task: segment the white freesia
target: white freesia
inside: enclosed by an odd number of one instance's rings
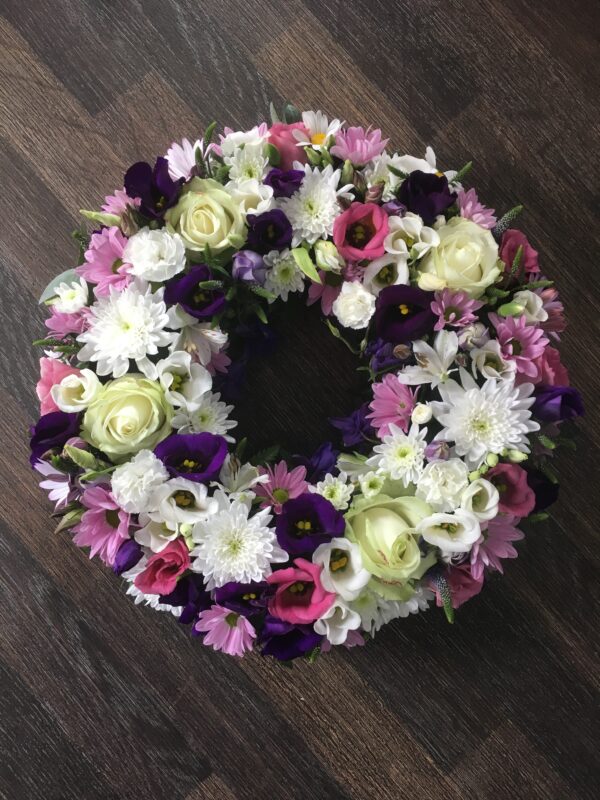
[[[463,493],[460,504],[463,509],[470,512],[480,521],[488,521],[496,517],[498,513],[499,493],[496,487],[489,481],[483,478],[480,478],[473,481]]]
[[[484,324],[479,323],[472,323],[459,330],[458,335],[459,346],[463,349],[469,351],[477,347],[481,347],[490,339],[488,330]]]
[[[184,242],[177,233],[170,233],[165,229],[152,229],[145,227],[130,237],[123,251],[123,261],[132,265],[130,273],[149,282],[163,282],[173,277],[185,268],[186,260]]]
[[[475,377],[478,371],[484,378],[501,379],[513,379],[516,373],[516,362],[503,358],[501,343],[496,339],[490,339],[481,346],[472,348],[470,352],[472,363],[472,372]]]
[[[314,629],[316,633],[324,635],[329,642],[333,645],[340,645],[346,642],[349,631],[358,629],[361,625],[361,618],[359,613],[350,608],[343,600],[336,599],[327,612],[314,623]]]
[[[439,234],[434,229],[424,225],[422,218],[418,215],[408,211],[404,216],[391,215],[388,220],[389,232],[383,241],[386,252],[395,255],[421,259],[433,248],[438,246],[440,241]]]
[[[254,466],[248,463],[243,463],[234,455],[229,453],[226,457],[221,468],[218,481],[213,481],[213,485],[227,492],[231,500],[239,500],[244,502],[248,499],[252,500],[255,494],[252,490],[255,486],[262,483],[268,482],[269,478],[267,474],[261,475],[258,469]]]
[[[234,408],[220,400],[220,393],[206,392],[201,397],[198,405],[195,409],[181,408],[173,418],[172,425],[179,433],[186,433],[207,432],[224,436],[229,442],[234,440],[226,433],[237,425],[237,421],[229,419],[229,414]]]
[[[309,492],[319,494],[329,501],[337,510],[343,510],[347,509],[353,492],[353,486],[347,482],[349,477],[342,472],[337,476],[328,473],[323,480],[314,485],[309,485]]]
[[[329,542],[319,545],[314,552],[312,558],[313,563],[321,565],[322,569],[320,576],[321,583],[327,591],[335,593],[345,600],[350,601],[356,599],[371,577],[370,573],[364,568],[360,548],[357,544],[344,537],[335,537]]]
[[[447,460],[430,462],[425,468],[417,483],[416,496],[426,501],[434,510],[447,512],[456,509],[460,504],[464,493],[469,485],[468,476],[468,469],[463,461],[457,458],[451,458]]]
[[[534,292],[525,289],[517,292],[513,295],[512,302],[523,307],[522,313],[528,324],[536,325],[548,319],[548,312],[544,309],[542,297]]]
[[[367,458],[357,453],[343,453],[338,456],[336,464],[339,471],[343,471],[351,480],[356,481],[359,477],[371,472],[371,469],[367,463]]]
[[[429,383],[434,387],[447,381],[452,372],[457,370],[451,368],[458,352],[458,338],[456,333],[452,331],[442,330],[437,333],[432,347],[422,340],[417,340],[413,345],[413,351],[417,362],[417,366],[408,366],[398,373],[398,381],[404,384],[415,385]]]
[[[150,505],[153,509],[148,512],[148,517],[152,520],[164,524],[173,529],[182,523],[192,525],[216,513],[218,506],[217,501],[209,497],[206,485],[180,477],[175,477],[160,485],[155,488],[150,498]]]
[[[134,539],[139,544],[150,549],[154,553],[162,551],[170,542],[175,540],[179,535],[179,531],[178,526],[170,527],[164,523],[153,521],[147,514],[142,514],[139,521],[142,527],[136,530],[134,534]]]
[[[304,274],[299,268],[290,250],[286,249],[282,251],[273,250],[264,256],[264,262],[268,268],[265,278],[265,288],[286,302],[290,293],[304,290]]]
[[[193,363],[190,354],[184,351],[175,351],[157,363],[158,379],[164,390],[167,401],[175,407],[195,411],[201,407],[203,395],[212,389],[212,377],[206,368],[198,363]]]
[[[87,283],[82,277],[78,281],[66,282],[61,282],[55,289],[55,297],[51,299],[51,304],[56,311],[67,314],[74,314],[78,312],[87,305],[89,292]]]
[[[136,514],[149,511],[154,503],[151,499],[156,489],[166,482],[169,478],[168,471],[160,460],[149,450],[141,450],[129,461],[117,467],[111,475],[111,491],[116,501],[126,512]]]
[[[404,487],[417,482],[423,470],[424,451],[427,444],[426,440],[427,428],[420,429],[413,424],[408,433],[404,433],[401,429],[392,423],[389,423],[389,435],[384,436],[382,444],[376,445],[373,449],[374,455],[367,459],[367,464],[388,475],[394,480],[400,480]]]
[[[407,261],[408,254],[400,255],[387,253],[382,256],[370,262],[366,268],[363,277],[363,285],[373,296],[378,296],[382,289],[392,285],[407,285],[409,282],[409,273]]]
[[[60,383],[52,386],[51,391],[51,397],[60,410],[66,413],[78,413],[86,408],[97,398],[102,386],[97,376],[92,370],[86,368],[81,370],[79,374],[73,374],[65,376]]]
[[[333,303],[332,310],[336,317],[343,326],[356,330],[366,328],[375,310],[375,297],[359,282],[345,281],[342,285],[341,292]]]
[[[474,514],[459,508],[453,513],[434,513],[417,524],[416,531],[426,542],[438,548],[445,554],[468,553],[481,534],[479,522]]]

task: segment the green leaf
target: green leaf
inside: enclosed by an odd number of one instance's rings
[[[301,112],[293,104],[289,102],[285,104],[283,111],[283,119],[285,123],[290,124],[295,123],[301,121],[302,117]]]
[[[402,178],[400,179],[405,179],[408,177],[408,173],[405,172],[397,168],[390,164],[388,164],[387,167],[389,171],[390,172],[397,177]]]
[[[236,458],[242,461],[245,453],[248,441],[246,437],[245,437],[239,441],[236,446],[235,450],[235,454]]]
[[[539,434],[537,438],[540,443],[546,448],[550,450],[556,449],[557,444],[551,439],[547,436],[543,434]]]
[[[519,289],[527,289],[544,288],[548,288],[554,285],[554,281],[550,280],[538,280],[527,283],[525,283],[517,287],[515,291]]]
[[[217,125],[217,121],[212,121],[207,127],[204,134],[203,141],[205,150],[211,142]]]
[[[79,212],[83,217],[91,221],[100,223],[100,224],[108,227],[120,225],[121,219],[119,215],[103,212],[80,209]]]
[[[510,291],[500,289],[493,286],[489,286],[486,292],[488,296],[499,298],[505,298],[510,295]]]
[[[348,349],[355,355],[360,355],[360,351],[353,347],[345,338],[337,327],[327,318],[325,318],[324,321],[328,328],[331,334],[336,338],[343,342]]]
[[[268,324],[268,319],[266,315],[265,310],[259,305],[257,305],[254,309],[254,311],[256,315],[261,322],[266,325]]]
[[[452,605],[452,599],[451,594],[447,580],[445,576],[439,573],[435,578],[438,591],[440,596],[447,621],[451,624],[454,622],[454,609]]]
[[[306,654],[306,660],[311,664],[315,663],[321,652],[321,647],[317,645]]]
[[[258,451],[248,460],[254,465],[264,465],[273,462],[278,456],[280,452],[280,445],[275,444],[271,446]]]
[[[271,119],[272,124],[276,124],[280,122],[281,122],[280,118],[278,114],[272,101],[271,101],[269,105],[269,111]]]
[[[267,143],[267,154],[270,166],[276,167],[279,166],[281,159],[280,153],[278,148],[271,143]]]
[[[80,230],[79,229],[72,231],[71,236],[77,243],[78,247],[78,258],[77,262],[79,266],[85,262],[85,253],[89,246],[90,237],[85,230]]]
[[[291,252],[297,265],[301,271],[315,283],[321,284],[321,279],[313,262],[307,250],[303,247],[293,248]]]
[[[196,147],[194,152],[195,162],[197,167],[201,174],[205,174],[206,165],[205,160],[200,147]]]
[[[80,476],[79,481],[92,481],[109,474],[116,469],[116,466],[109,466],[102,469],[92,470],[87,472]]]
[[[63,515],[60,521],[55,529],[54,533],[58,533],[64,530],[67,530],[72,527],[80,521],[86,509],[83,506],[69,511]]]
[[[527,521],[529,523],[535,524],[546,520],[550,518],[550,514],[546,512],[538,512],[528,516],[523,522]]]
[[[56,290],[59,285],[64,282],[67,283],[71,283],[79,280],[74,268],[71,268],[54,277],[46,287],[40,297],[38,303],[42,304],[56,296]]]
[[[64,448],[64,452],[76,465],[86,470],[97,470],[99,467],[103,467],[103,463],[98,460],[90,452],[67,444]]]
[[[461,168],[450,182],[451,184],[460,183],[466,176],[471,170],[473,166],[473,162],[469,161]]]

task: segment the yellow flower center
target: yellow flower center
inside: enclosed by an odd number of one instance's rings
[[[314,145],[322,145],[326,138],[326,134],[324,133],[319,132],[314,134],[311,137],[311,143]]]

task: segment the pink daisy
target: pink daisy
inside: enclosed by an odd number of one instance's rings
[[[113,226],[92,234],[89,247],[85,254],[85,262],[75,271],[89,282],[95,284],[94,291],[97,297],[109,296],[111,285],[120,292],[131,282],[132,278],[128,273],[132,266],[123,261],[123,253],[128,240],[117,226]]]
[[[91,486],[84,491],[80,501],[87,509],[78,525],[72,529],[75,534],[73,541],[78,547],[90,547],[90,559],[98,554],[102,561],[109,565],[113,564],[118,550],[122,543],[129,538],[129,531],[130,515],[122,510],[115,500],[107,487],[101,486]]]
[[[284,503],[299,496],[309,490],[306,481],[306,469],[303,465],[289,471],[285,461],[281,460],[277,465],[259,468],[260,474],[268,476],[268,481],[255,486],[256,495],[265,498],[261,504],[262,509],[271,505],[275,513],[280,514]]]
[[[138,208],[142,200],[139,198],[133,198],[129,197],[124,189],[117,189],[113,195],[109,195],[105,197],[105,202],[101,207],[102,211],[120,216],[127,211],[128,206]]]
[[[71,314],[59,312],[52,308],[50,317],[45,321],[45,325],[54,338],[62,339],[70,334],[77,335],[83,332],[87,327],[87,321],[85,309],[77,313]]]
[[[393,424],[401,428],[405,432],[409,429],[412,410],[415,405],[415,395],[408,387],[400,382],[395,374],[386,374],[381,382],[372,384],[374,398],[370,404],[371,413],[367,414],[366,418],[370,420],[380,438],[391,433],[389,426]]]
[[[538,374],[538,368],[534,362],[544,351],[549,342],[542,329],[532,325],[528,325],[525,316],[503,318],[496,314],[490,314],[490,319],[496,328],[498,340],[501,346],[503,357],[515,362],[517,371],[535,379]]]
[[[335,286],[331,285],[327,282],[327,274],[323,271],[318,271],[322,282],[321,284],[311,282],[308,291],[307,305],[311,305],[320,300],[322,312],[327,316],[332,315],[332,306],[340,293],[342,282]]]
[[[516,558],[518,554],[511,542],[520,540],[524,538],[524,533],[514,526],[516,518],[509,515],[499,515],[488,523],[487,529],[483,532],[481,537],[474,545],[470,553],[471,571],[474,580],[481,580],[485,568],[496,570],[503,574],[502,559]]]
[[[256,637],[256,631],[250,622],[242,615],[218,605],[213,605],[210,609],[201,611],[194,628],[197,632],[204,633],[203,643],[212,646],[214,650],[224,652],[229,655],[242,656],[253,649],[253,641]]]
[[[389,139],[381,140],[381,130],[379,129],[365,131],[363,127],[350,127],[345,130],[341,128],[336,135],[336,143],[331,149],[332,154],[343,160],[350,160],[354,166],[362,166],[374,158],[382,154],[387,144]]]
[[[56,469],[50,462],[39,460],[34,464],[34,468],[45,478],[39,483],[40,487],[48,492],[48,497],[50,501],[55,503],[55,511],[65,507],[70,501],[74,499],[76,494],[71,485],[71,480],[69,475]]]
[[[461,216],[474,222],[484,228],[491,229],[496,225],[497,220],[495,214],[495,210],[485,207],[479,202],[477,194],[473,187],[466,191],[460,190],[457,196],[457,202]]]
[[[435,298],[431,305],[431,311],[439,317],[434,327],[436,331],[442,330],[445,326],[458,327],[464,327],[477,321],[477,315],[473,313],[483,306],[482,302],[470,298],[466,291],[453,291],[447,288],[435,293]]]

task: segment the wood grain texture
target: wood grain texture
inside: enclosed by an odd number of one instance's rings
[[[0,22],[1,237],[0,468],[3,477],[0,498],[0,797],[12,800],[253,800],[263,797],[290,800],[492,800],[582,800],[598,797],[598,550],[596,454],[600,446],[598,240],[600,5],[592,0],[530,2],[526,0],[370,0],[288,0],[143,0],[38,0],[34,3],[2,0]],[[523,201],[522,224],[542,256],[544,270],[559,282],[571,322],[561,346],[575,382],[584,393],[588,411],[577,451],[556,457],[564,488],[551,520],[529,531],[504,579],[491,580],[482,597],[463,607],[453,628],[436,612],[388,625],[368,647],[285,669],[258,657],[239,662],[206,651],[169,617],[136,607],[125,598],[119,580],[51,530],[49,507],[27,465],[26,427],[35,417],[36,355],[28,345],[44,325],[35,299],[51,276],[74,263],[70,237],[80,207],[94,207],[117,185],[128,163],[164,152],[172,138],[193,135],[209,121],[248,127],[286,97],[304,107],[322,107],[356,124],[379,123],[397,149],[418,154],[430,143],[444,166],[475,160],[474,180],[482,197],[501,211]],[[275,321],[280,343],[271,357],[253,362],[236,418],[257,448],[277,441],[293,452],[307,452],[331,434],[326,417],[346,413],[358,404],[364,387],[347,350],[328,335],[317,312],[294,302]]]

